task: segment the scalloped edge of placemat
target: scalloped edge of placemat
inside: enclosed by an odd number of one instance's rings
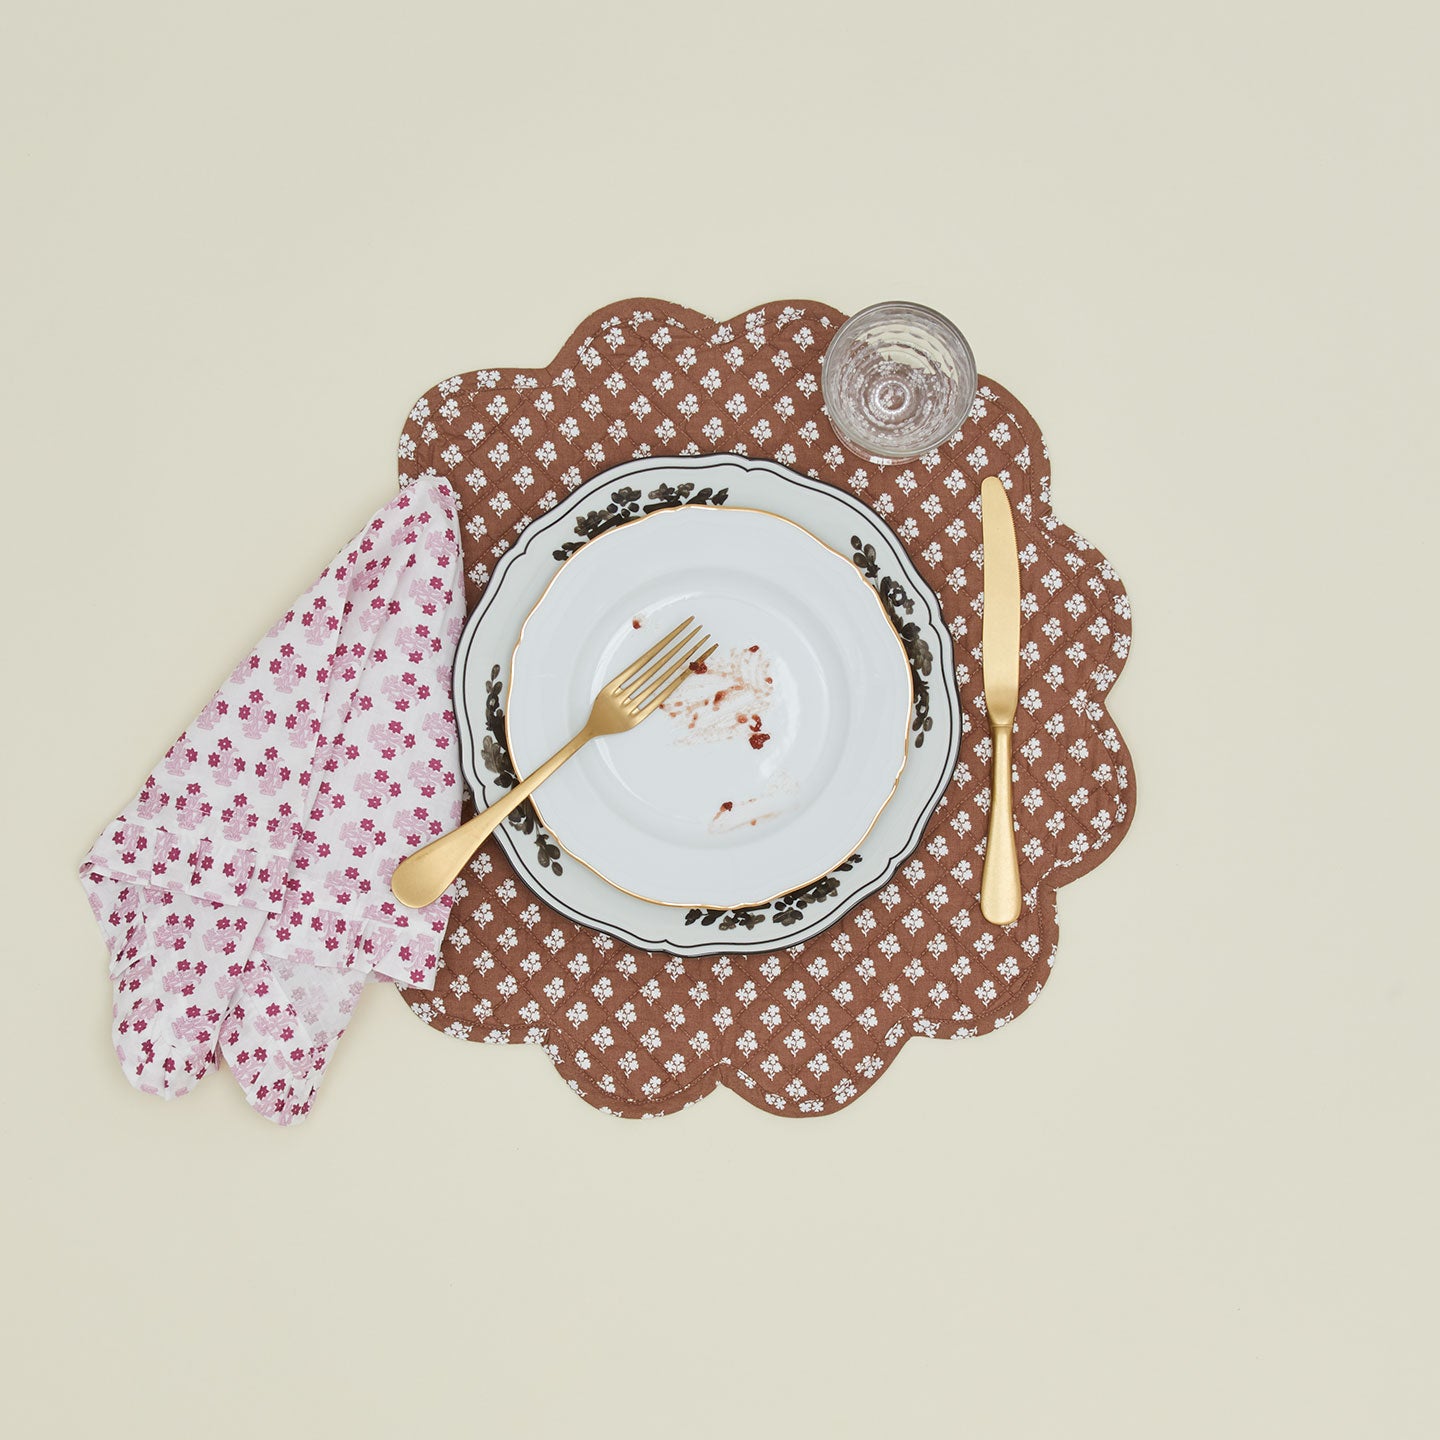
[[[1136,804],[1134,766],[1123,736],[1108,709],[1108,698],[1128,660],[1128,597],[1117,573],[1103,553],[1054,516],[1048,467],[1049,453],[1041,430],[1030,413],[1004,386],[981,376],[981,394],[997,402],[1026,431],[1038,440],[1047,464],[1033,490],[1027,487],[1017,510],[1017,529],[1022,530],[1021,550],[1028,540],[1038,540],[1058,560],[1067,547],[1077,554],[1092,550],[1111,590],[1126,606],[1126,650],[1110,660],[1111,678],[1099,696],[1092,696],[1085,717],[1097,737],[1113,736],[1114,745],[1107,745],[1116,764],[1126,771],[1124,813],[1113,821],[1103,845],[1094,845],[1068,860],[1056,859],[1027,892],[1039,951],[986,1011],[984,1027],[934,1038],[975,1038],[1006,1026],[1034,1002],[1047,981],[1058,942],[1057,890],[1095,869],[1122,843],[1133,821]],[[500,1031],[474,1036],[468,1026],[464,1038],[493,1043],[535,1043],[547,1052],[567,1086],[597,1109],[626,1118],[654,1117],[687,1108],[722,1084],[769,1113],[805,1118],[846,1108],[884,1073],[911,1038],[927,1038],[922,1028],[900,1036],[877,1072],[862,1083],[856,1080],[852,1094],[832,1104],[774,1109],[774,1096],[737,1064],[729,1052],[720,1056],[686,1082],[641,1100],[584,1086],[578,1078],[588,1068],[580,1062],[585,1048],[552,1024],[518,1036],[508,1024]],[[659,325],[676,325],[708,344],[723,343],[724,332],[741,333],[751,316],[793,310],[816,315],[826,327],[843,321],[844,315],[819,301],[775,300],[744,309],[728,320],[715,320],[692,308],[649,297],[635,297],[598,308],[577,324],[551,360],[542,366],[518,366],[469,371],[437,383],[412,407],[411,418],[465,376],[561,376],[570,362],[607,327],[644,320]],[[444,1017],[426,1014],[431,1008],[427,991],[405,992],[415,1011],[443,1033],[454,1033],[455,1025],[444,1023]],[[803,943],[805,952],[819,947],[851,917],[849,911],[825,931]],[[912,854],[925,846],[925,837],[951,807],[945,799]],[[600,464],[577,482],[581,484],[619,463],[619,457]],[[957,660],[967,692],[966,657],[962,659],[960,638],[956,636]],[[694,966],[723,957],[682,957]],[[402,485],[408,482],[403,469],[408,429],[402,436]],[[717,446],[700,453],[725,453],[738,447]],[[876,472],[882,477],[901,472],[898,465]],[[758,958],[742,955],[729,958],[739,963]],[[953,634],[958,615],[946,615]],[[627,946],[630,953],[660,955],[664,952],[642,952]],[[830,479],[813,470],[806,472],[823,481]],[[974,714],[967,716],[968,725],[978,723]],[[947,797],[960,782],[952,780]],[[944,612],[945,595],[937,589]]]

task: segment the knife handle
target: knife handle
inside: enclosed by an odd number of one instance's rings
[[[993,750],[991,802],[981,889],[981,912],[993,924],[1008,925],[1018,920],[1023,905],[1013,818],[1012,762],[1012,724],[991,724]]]

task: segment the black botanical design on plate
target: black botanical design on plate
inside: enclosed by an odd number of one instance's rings
[[[506,741],[505,718],[500,699],[502,688],[500,665],[492,667],[486,686],[485,716],[487,733],[480,747],[481,759],[499,787],[508,790],[518,783]],[[534,835],[539,863],[557,876],[563,873],[559,847],[540,825],[531,802],[527,798],[507,817],[509,825],[526,835]]]
[[[862,543],[858,536],[852,536],[853,561],[875,587],[894,628],[902,641],[912,673],[914,694],[914,707],[911,727],[917,749],[923,745],[925,737],[935,724],[930,709],[930,689],[928,681],[933,665],[933,654],[917,623],[908,618],[914,611],[914,600],[903,585],[889,576],[881,576],[874,546]]]
[[[722,931],[740,929],[751,930],[768,920],[783,926],[793,925],[801,919],[806,908],[832,898],[840,890],[839,874],[848,871],[863,858],[857,852],[826,876],[763,905],[732,910],[695,908],[687,911],[684,922],[688,926],[698,923],[703,927],[716,926]]]
[[[656,489],[649,492],[648,498],[653,502],[643,507],[645,513],[652,513],[657,510],[695,504],[723,506],[728,501],[728,488],[696,487],[694,482],[685,482],[677,486],[671,486],[662,482]]]
[[[574,523],[574,533],[581,538],[566,543],[553,551],[553,558],[562,561],[567,560],[587,543],[601,534],[635,519],[659,510],[697,504],[722,506],[728,501],[728,488],[697,487],[689,481],[674,486],[663,483],[643,497],[651,503],[641,504],[642,492],[632,487],[622,487],[611,493],[609,503],[602,509],[593,510],[577,517]]]

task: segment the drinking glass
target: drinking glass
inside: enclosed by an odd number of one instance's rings
[[[933,309],[911,302],[890,301],[857,312],[839,329],[826,352],[822,369],[822,393],[831,424],[846,447],[877,464],[917,458],[954,436],[966,418],[976,395],[977,373],[972,350],[957,326]]]

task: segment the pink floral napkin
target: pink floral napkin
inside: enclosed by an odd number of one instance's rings
[[[433,987],[451,896],[413,912],[392,899],[388,880],[402,856],[459,823],[461,789],[450,668],[466,612],[456,498],[445,481],[418,482],[380,510],[238,667],[88,854],[79,872],[110,952],[116,1053],[132,1086],[166,1098],[186,1094],[222,1054],[254,1109],[283,1125],[304,1116],[364,983],[372,979]]]

